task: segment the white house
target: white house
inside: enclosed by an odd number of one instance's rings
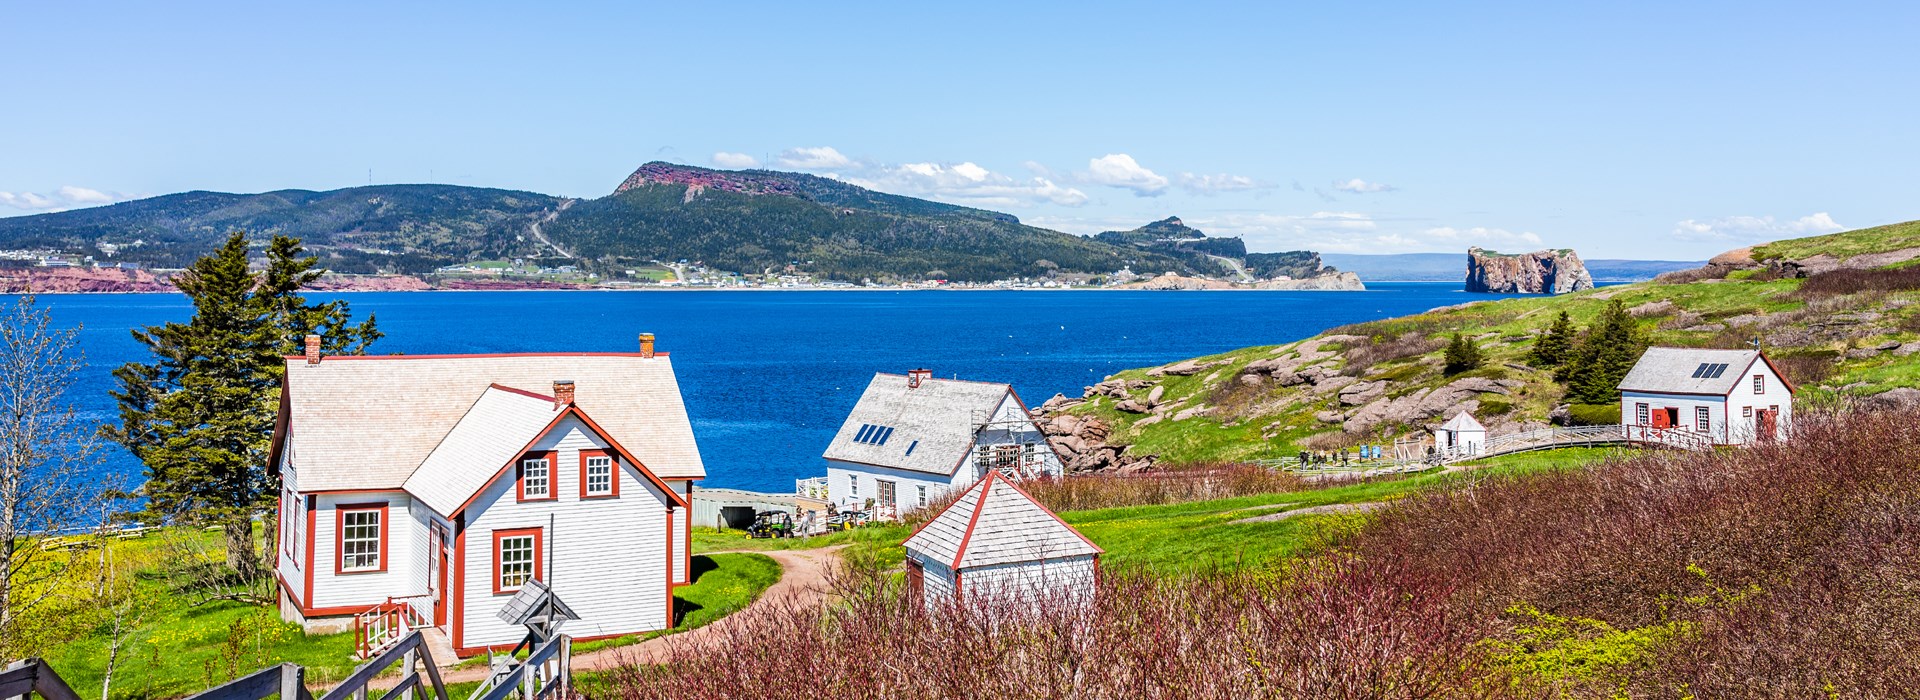
[[[998,471],[991,471],[905,541],[909,592],[931,607],[966,596],[1009,596],[1030,600],[1090,600],[1098,580],[1101,549],[1053,514]]]
[[[1629,438],[1658,439],[1674,430],[1686,437],[1701,437],[1714,444],[1743,444],[1783,438],[1791,432],[1794,387],[1759,350],[1673,348],[1657,347],[1648,349],[1620,383],[1622,424]]]
[[[932,378],[930,370],[919,369],[905,375],[877,373],[822,456],[828,461],[827,499],[838,507],[865,510],[869,502],[879,517],[888,518],[937,501],[950,490],[967,487],[994,470],[1017,479],[1063,473],[1063,462],[1047,441],[1025,405],[1008,384]]]
[[[403,604],[465,655],[517,643],[526,631],[495,616],[526,580],[545,581],[579,616],[566,629],[576,639],[605,638],[672,627],[672,588],[689,581],[691,484],[705,474],[668,355],[654,353],[650,334],[637,353],[580,353],[321,357],[316,336],[308,338],[306,356],[288,358],[270,458],[282,476],[277,566],[282,617],[314,629],[338,629],[355,615],[384,604]]]
[[[1433,432],[1435,448],[1441,451],[1469,455],[1477,454],[1483,451],[1486,439],[1486,428],[1467,412],[1462,411]]]

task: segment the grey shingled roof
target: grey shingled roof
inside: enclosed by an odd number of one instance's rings
[[[979,423],[988,419],[1013,393],[1008,384],[927,378],[916,388],[909,388],[907,376],[877,372],[822,456],[827,459],[867,464],[933,474],[951,475],[972,447]],[[894,429],[883,445],[856,440],[865,424]]]
[[[937,515],[904,543],[906,548],[959,569],[1100,554],[1100,549],[995,470],[972,486],[954,503]]]
[[[664,479],[705,477],[704,469],[670,360],[663,355],[645,359],[637,354],[574,354],[329,357],[312,366],[299,357],[286,361],[287,434],[285,448],[293,450],[298,488],[307,492],[352,489],[401,489],[492,383],[545,394],[558,379],[575,381],[575,404],[655,475]]]
[[[1761,357],[1757,350],[1653,347],[1647,350],[1617,387],[1623,391],[1717,395],[1728,395],[1749,373],[1745,370]],[[1693,377],[1702,364],[1725,364],[1729,366],[1717,377]]]

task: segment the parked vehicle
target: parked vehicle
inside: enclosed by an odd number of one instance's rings
[[[795,528],[790,514],[783,511],[760,511],[747,530],[749,537],[757,539],[770,538],[790,537],[795,536]]]

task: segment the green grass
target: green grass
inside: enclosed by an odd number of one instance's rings
[[[821,548],[838,545],[847,545],[840,555],[857,563],[896,563],[904,559],[904,550],[900,545],[910,534],[910,530],[902,525],[890,523],[875,523],[853,529],[805,538],[778,538],[750,539],[743,530],[694,527],[692,533],[692,548],[693,552],[765,551]]]
[[[1104,565],[1143,567],[1159,574],[1204,573],[1219,567],[1258,566],[1312,552],[1331,535],[1364,521],[1364,514],[1315,514],[1271,522],[1234,523],[1252,516],[1317,506],[1387,501],[1428,489],[1450,486],[1467,475],[1435,470],[1401,478],[1389,478],[1310,490],[1160,506],[1143,506],[1060,513],[1061,517],[1105,550]],[[1553,469],[1574,468],[1619,453],[1613,449],[1571,448],[1506,456],[1470,463],[1477,478],[1490,474],[1513,476]]]
[[[123,698],[160,698],[187,695],[276,663],[291,662],[305,666],[309,686],[321,687],[344,677],[361,663],[353,657],[353,633],[306,635],[298,625],[281,621],[274,606],[234,601],[204,601],[205,596],[164,573],[162,563],[186,550],[202,555],[219,553],[213,532],[173,530],[139,539],[114,542],[110,552],[114,559],[137,563],[134,583],[141,601],[139,619],[129,624],[114,672],[113,696]],[[780,566],[770,558],[757,553],[699,555],[693,558],[695,581],[674,591],[680,618],[673,631],[682,631],[709,624],[749,604],[780,578]],[[89,634],[50,650],[48,662],[84,697],[99,697],[110,645],[110,618],[102,618]],[[578,644],[574,649],[580,653],[634,643],[664,633],[658,632]]]
[[[1834,234],[1772,242],[1755,248],[1755,259],[1800,259],[1824,253],[1845,259],[1858,255],[1920,247],[1920,220]]]

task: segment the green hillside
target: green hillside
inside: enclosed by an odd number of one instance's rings
[[[1623,304],[1654,345],[1693,347],[1750,347],[1756,340],[1799,387],[1802,405],[1876,395],[1895,388],[1920,386],[1920,268],[1896,263],[1886,267],[1824,269],[1803,278],[1775,278],[1776,271],[1760,264],[1711,266],[1650,281],[1562,295],[1479,302],[1333,329],[1302,342],[1252,348],[1116,374],[1068,411],[1102,417],[1114,427],[1110,442],[1177,463],[1290,456],[1301,450],[1383,442],[1412,433],[1456,410],[1471,410],[1495,431],[1545,423],[1567,393],[1552,371],[1529,364],[1533,345],[1563,310],[1583,329],[1612,302]],[[1841,258],[1920,246],[1920,222],[1769,244],[1756,250],[1779,260],[1803,260],[1823,253]],[[1443,372],[1443,347],[1454,332],[1467,332],[1487,357],[1478,369],[1450,376]],[[1163,394],[1152,410],[1142,410],[1155,390]]]
[[[116,250],[113,260],[141,262],[156,267],[181,267],[212,248],[232,230],[245,230],[263,240],[273,235],[297,236],[333,270],[345,273],[422,272],[450,263],[539,253],[537,245],[524,239],[530,224],[557,208],[565,199],[528,192],[443,185],[382,185],[321,192],[289,189],[252,195],[191,191],[93,208],[28,216],[0,218],[0,248],[63,250],[109,259],[102,244]]]

